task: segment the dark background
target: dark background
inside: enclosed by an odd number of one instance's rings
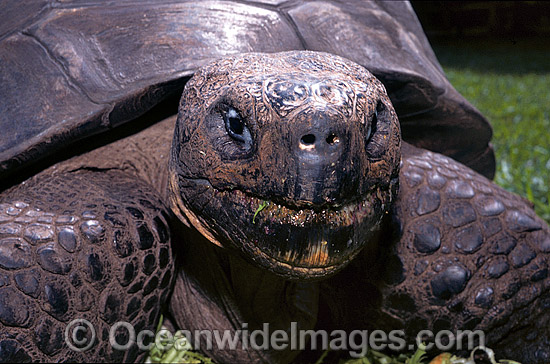
[[[550,44],[550,2],[544,1],[410,1],[430,41],[439,41],[451,39],[475,39],[488,38],[507,39],[511,40],[525,38],[547,38]]]

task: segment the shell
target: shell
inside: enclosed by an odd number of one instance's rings
[[[242,52],[274,52],[306,49],[334,53],[363,65],[384,83],[400,119],[404,139],[417,146],[446,154],[491,177],[494,172],[494,156],[489,141],[493,132],[487,120],[452,87],[446,78],[409,3],[348,1],[343,3],[328,1],[298,1],[266,0],[244,3],[240,1],[195,1],[180,3],[169,1],[57,1],[39,0],[24,4],[15,0],[4,0],[0,6],[0,123],[3,132],[0,141],[0,175],[2,179],[77,141],[132,121],[168,96],[180,93],[189,76],[199,67],[214,59]]]

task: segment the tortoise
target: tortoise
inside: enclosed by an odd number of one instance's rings
[[[4,2],[0,32],[2,137],[0,157],[4,190],[0,195],[0,355],[3,361],[140,361],[148,353],[135,345],[119,350],[108,342],[111,335],[120,343],[131,339],[126,323],[139,332],[156,329],[161,310],[169,313],[177,327],[188,330],[253,330],[269,323],[269,330],[405,330],[407,339],[421,330],[483,329],[496,351],[528,363],[549,360],[548,330],[550,230],[525,200],[492,184],[494,157],[490,144],[491,130],[485,118],[450,86],[409,3],[272,1],[249,2],[226,1],[117,3],[37,2],[24,12],[19,2]],[[238,347],[234,350],[200,345],[200,349],[218,362],[288,362],[301,359],[295,347],[268,350]],[[75,320],[87,320],[94,329],[69,331]]]

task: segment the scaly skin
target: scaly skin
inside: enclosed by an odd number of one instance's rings
[[[138,350],[118,351],[111,348],[107,335],[113,324],[122,321],[130,322],[138,332],[143,329],[156,330],[162,305],[170,292],[174,266],[170,245],[170,235],[165,206],[150,186],[117,170],[97,172],[85,170],[68,173],[40,174],[0,196],[0,342],[1,360],[9,362],[21,362],[30,361],[51,362],[64,360],[86,362],[109,361],[113,362],[143,360],[147,352]],[[74,319],[86,319],[93,325],[96,335],[96,342],[88,351],[80,352],[69,349],[65,341],[65,328]],[[120,343],[127,343],[128,336],[117,334]]]
[[[82,362],[143,361],[148,352],[137,349],[136,345],[126,352],[113,351],[106,334],[115,322],[126,321],[136,327],[136,333],[144,329],[155,331],[161,310],[171,290],[175,276],[171,240],[180,238],[171,236],[172,215],[165,204],[167,187],[167,161],[175,118],[151,126],[142,132],[59,163],[0,194],[0,274],[3,278],[0,296],[0,358],[9,362],[33,361],[52,362],[63,360]],[[72,351],[65,343],[65,329],[73,319],[86,319],[94,326],[97,343],[85,352]],[[119,342],[124,344],[129,338],[122,336]]]
[[[372,256],[363,253],[347,270],[323,283],[321,317],[325,316],[326,325],[349,329],[405,329],[408,343],[414,343],[416,334],[425,329],[437,332],[443,330],[484,330],[486,337],[486,345],[496,351],[498,357],[518,360],[524,363],[541,363],[550,360],[550,340],[548,308],[550,304],[550,280],[548,276],[550,261],[550,230],[547,224],[535,214],[530,204],[518,196],[504,190],[479,174],[447,157],[404,144],[399,195],[387,220],[378,244],[380,251]],[[333,324],[328,323],[326,319],[330,314]]]

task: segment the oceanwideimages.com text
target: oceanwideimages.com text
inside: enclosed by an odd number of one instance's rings
[[[307,330],[299,329],[297,322],[292,322],[289,330],[270,330],[270,323],[264,323],[261,329],[249,329],[248,324],[244,322],[239,330],[180,330],[175,333],[163,329],[156,333],[150,330],[137,331],[130,323],[121,321],[111,325],[109,340],[112,347],[117,350],[127,350],[135,346],[142,350],[150,351],[154,346],[163,351],[174,348],[178,350],[210,350],[215,347],[220,350],[319,350],[348,351],[352,357],[364,357],[370,349],[378,351],[389,349],[393,351],[414,350],[423,342],[426,350],[436,348],[441,351],[472,350],[476,347],[485,345],[485,333],[480,330],[458,330],[454,332],[447,330],[436,332],[425,330],[418,332],[414,343],[408,343],[404,330],[393,330],[388,332],[381,330],[355,330],[348,332],[341,330]],[[65,332],[65,342],[73,351],[84,351],[90,349],[97,338],[93,325],[88,320],[78,319],[68,323]],[[121,335],[116,335],[126,330],[126,342],[119,342]]]

